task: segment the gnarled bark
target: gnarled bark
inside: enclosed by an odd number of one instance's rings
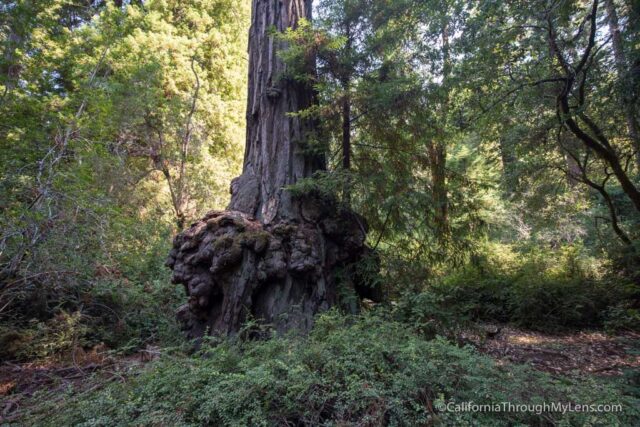
[[[365,245],[366,231],[364,221],[350,210],[337,206],[333,201],[305,195],[296,198],[285,188],[325,167],[324,157],[305,146],[305,140],[313,125],[292,114],[310,106],[314,97],[313,90],[304,84],[287,78],[286,66],[278,56],[278,50],[285,46],[270,34],[272,27],[280,31],[296,26],[301,18],[311,19],[311,0],[253,0],[252,19],[249,41],[249,90],[247,116],[247,137],[242,175],[232,181],[231,187],[232,197],[227,212],[211,212],[176,237],[167,264],[173,271],[173,282],[184,284],[189,302],[179,309],[178,318],[190,339],[209,334],[229,335],[238,332],[244,322],[251,318],[271,325],[280,333],[294,328],[307,332],[313,323],[314,315],[337,304],[341,287],[353,290],[363,288],[344,275],[368,250]]]
[[[270,325],[280,333],[294,328],[305,332],[312,326],[314,315],[329,308],[338,302],[339,285],[353,287],[352,283],[337,283],[336,274],[358,260],[367,250],[364,244],[366,234],[360,219],[349,210],[314,210],[315,221],[294,221],[286,220],[265,224],[242,212],[237,211],[211,212],[176,238],[167,264],[173,269],[173,282],[184,284],[189,302],[179,309],[178,318],[189,338],[197,338],[207,334],[235,334],[247,320],[254,319]]]

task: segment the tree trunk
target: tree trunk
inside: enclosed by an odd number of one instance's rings
[[[605,6],[607,10],[607,14],[609,29],[612,39],[612,43],[617,73],[620,81],[627,87],[627,81],[630,81],[630,74],[625,53],[616,10],[615,5],[613,0],[605,0]],[[638,171],[640,171],[640,131],[635,112],[634,98],[629,94],[634,90],[628,91],[623,86],[622,100],[628,133],[636,153],[635,158]]]
[[[586,178],[587,172],[578,161],[580,157],[582,143],[571,133],[563,133],[559,142],[559,149],[565,160],[565,166],[568,187],[579,191],[577,187],[582,181],[580,177]]]
[[[290,194],[283,188],[311,175],[316,170],[325,168],[324,157],[305,154],[303,143],[310,126],[301,119],[288,115],[309,107],[313,100],[313,89],[306,84],[282,78],[287,69],[277,52],[285,46],[268,34],[271,28],[283,31],[290,27],[295,27],[301,18],[311,20],[311,0],[254,0],[249,41],[249,87],[247,113],[247,138],[242,175],[232,182],[232,198],[228,209],[237,210],[252,215],[266,223],[279,219],[299,218],[300,214],[292,202]]]
[[[348,80],[344,79],[343,84],[344,96],[342,102],[342,167],[345,172],[348,172],[351,168],[351,100],[349,94],[350,85]],[[343,191],[344,202],[348,207],[351,203],[351,191],[350,187],[351,183],[349,179],[345,184]]]
[[[446,128],[448,116],[449,104],[449,89],[447,86],[451,70],[451,65],[449,51],[449,33],[448,22],[443,26],[441,34],[443,47],[443,58],[442,85],[446,88],[447,92],[442,104],[442,109],[440,117],[441,122],[438,126],[436,134],[435,140],[430,142],[429,148],[430,165],[432,181],[432,188],[435,207],[434,219],[437,238],[442,242],[446,242],[450,231],[449,225],[448,210],[449,203],[448,198],[448,191],[446,177],[446,169],[447,155],[446,144],[447,132]]]
[[[5,44],[5,48],[3,56],[3,60],[0,69],[0,73],[2,73],[4,78],[5,94],[11,91],[16,87],[22,68],[16,59],[16,51],[20,48],[23,41],[22,35],[18,33],[18,31],[12,27],[10,27]]]
[[[346,66],[341,74],[341,85],[344,92],[342,103],[342,167],[345,172],[351,170],[351,102],[350,91],[352,74],[351,66]],[[344,24],[345,36],[346,38],[345,49],[348,54],[351,54],[353,40],[351,30],[351,25],[350,20],[346,18]],[[350,179],[345,184],[343,192],[344,202],[348,207],[351,202]]]
[[[349,93],[350,89],[349,81],[346,79],[341,83],[344,91],[344,96],[342,100],[342,166],[345,171],[350,170],[351,166],[351,101]]]
[[[313,324],[314,315],[338,303],[339,286],[346,286],[354,290],[357,284],[347,279],[337,284],[336,271],[347,272],[368,251],[365,246],[366,230],[363,220],[351,211],[339,208],[333,201],[309,194],[295,197],[285,188],[325,167],[325,157],[305,150],[305,138],[313,125],[292,114],[310,106],[314,99],[313,88],[286,78],[286,67],[277,52],[287,46],[270,35],[271,28],[283,31],[290,27],[295,27],[301,18],[311,19],[311,0],[253,0],[252,19],[249,41],[249,88],[247,118],[247,137],[242,175],[231,183],[232,197],[227,212],[211,212],[176,237],[167,264],[173,271],[173,282],[184,284],[189,300],[179,309],[178,318],[188,337],[197,338],[207,334],[236,334],[247,320],[252,319],[272,326],[278,333],[295,328],[307,332]]]
[[[448,206],[448,195],[446,179],[446,147],[444,141],[439,140],[434,142],[430,142],[429,147],[430,169],[432,180],[432,189],[434,204],[434,219],[436,234],[438,239],[445,241],[449,233]]]

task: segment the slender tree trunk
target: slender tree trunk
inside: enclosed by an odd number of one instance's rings
[[[341,118],[342,122],[342,167],[345,172],[351,169],[351,102],[350,92],[352,75],[352,71],[349,64],[341,70],[340,82],[343,90]],[[353,41],[351,29],[351,21],[347,18],[344,22],[344,30],[346,39],[345,50],[351,54],[352,45]],[[343,188],[343,195],[344,203],[349,207],[351,203],[351,197],[350,180],[347,178]]]
[[[5,93],[11,91],[16,87],[21,71],[21,66],[16,59],[16,52],[22,44],[23,38],[12,26],[5,42],[5,48],[3,58],[4,65],[1,71],[4,76]]]
[[[249,90],[247,116],[247,135],[243,171],[231,184],[232,196],[228,211],[211,212],[176,237],[167,264],[173,271],[173,282],[183,284],[189,299],[178,311],[178,318],[188,337],[197,338],[207,334],[236,334],[247,320],[254,319],[268,324],[281,333],[292,328],[307,332],[313,323],[314,315],[338,303],[337,271],[348,273],[354,270],[354,265],[369,250],[365,247],[366,227],[362,219],[351,211],[338,207],[334,199],[313,194],[293,195],[286,187],[325,168],[324,156],[305,149],[305,140],[313,125],[293,114],[310,106],[315,99],[312,88],[300,82],[284,79],[286,68],[277,51],[287,47],[271,35],[272,28],[282,31],[297,25],[301,18],[311,19],[311,0],[253,0],[252,19],[249,41]],[[363,290],[354,274],[340,283],[341,289]]]
[[[619,80],[627,86],[624,82],[630,81],[631,76],[624,49],[623,42],[620,30],[616,8],[613,0],[605,0],[609,29],[612,39],[612,43],[617,72]],[[635,107],[633,97],[629,96],[629,92],[623,88],[622,99],[625,117],[627,124],[628,133],[636,153],[636,163],[638,171],[640,171],[640,132],[638,123],[635,112]]]
[[[575,189],[581,182],[579,177],[584,177],[585,180],[587,176],[587,171],[583,170],[582,166],[577,159],[581,157],[576,153],[580,153],[582,144],[572,133],[562,133],[559,148],[565,159],[566,170],[567,174],[567,183],[570,188]]]
[[[505,194],[509,195],[514,193],[519,184],[516,167],[517,161],[513,148],[505,140],[502,136],[499,140],[499,146],[502,165],[502,178]]]
[[[342,82],[344,93],[342,104],[342,167],[344,171],[349,171],[351,168],[351,100],[349,94],[350,87],[348,78]],[[351,197],[350,180],[346,180],[343,191],[344,203],[349,207],[351,203]]]
[[[565,160],[568,173],[567,176],[567,183],[572,189],[576,188],[579,183],[579,181],[575,178],[580,171],[580,167],[574,158],[569,155],[564,153]]]
[[[350,170],[351,166],[351,103],[348,95],[345,95],[342,104],[342,166],[344,170]],[[348,91],[348,83],[345,90]]]
[[[513,194],[519,186],[519,178],[517,172],[517,164],[518,160],[515,151],[514,144],[509,142],[502,134],[498,140],[500,155],[502,166],[502,181],[504,189],[504,194],[508,196]],[[509,118],[503,122],[503,130],[510,128],[513,124]]]
[[[447,160],[446,139],[446,124],[447,120],[449,99],[447,93],[442,105],[441,122],[438,126],[437,134],[435,140],[430,143],[429,152],[435,210],[434,218],[436,231],[438,239],[444,240],[449,233],[448,204],[448,191],[446,179],[446,164]],[[449,43],[448,24],[442,27],[443,57],[443,85],[447,85],[451,70],[451,66],[449,52]]]
[[[432,190],[435,208],[434,209],[435,214],[434,219],[437,237],[442,239],[448,232],[448,199],[446,177],[446,149],[445,144],[439,140],[430,143],[429,149],[430,165],[430,169],[432,180]]]

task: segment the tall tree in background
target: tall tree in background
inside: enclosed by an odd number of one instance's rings
[[[633,94],[634,88],[627,82],[633,82],[631,72],[631,68],[628,63],[620,27],[617,9],[614,0],[605,0],[604,2],[606,9],[607,19],[615,62],[616,71],[619,82],[623,108],[627,126],[628,134],[635,150],[636,166],[640,172],[640,132]]]
[[[365,215],[376,235],[373,245],[387,253],[386,260],[397,257],[398,269],[430,269],[439,261],[463,258],[470,224],[475,222],[472,200],[477,193],[471,192],[457,150],[465,142],[454,118],[456,111],[457,87],[453,74],[461,58],[449,53],[455,50],[456,36],[465,21],[465,10],[460,2],[446,1],[421,2],[410,0],[395,1],[323,0],[317,4],[317,17],[312,25],[287,34],[287,40],[293,44],[286,56],[288,63],[298,67],[308,55],[317,55],[318,75],[310,75],[301,70],[292,74],[313,84],[318,92],[319,103],[306,111],[322,125],[323,137],[330,147],[329,170],[316,184],[327,191],[337,191],[344,202]]]
[[[362,219],[347,209],[339,208],[332,198],[308,192],[293,192],[291,187],[325,168],[324,154],[312,144],[313,123],[295,114],[313,104],[314,92],[310,85],[288,77],[286,65],[279,55],[287,44],[273,34],[298,26],[302,19],[311,20],[311,0],[253,0],[252,21],[249,39],[249,76],[246,143],[243,172],[231,185],[232,196],[228,211],[211,212],[176,238],[168,262],[173,271],[173,281],[185,285],[189,301],[177,314],[189,336],[198,337],[208,333],[233,334],[250,318],[269,323],[279,331],[291,329],[309,330],[315,314],[337,303],[340,289],[354,286],[344,273],[342,283],[337,282],[337,271],[345,272],[365,251],[366,229]],[[306,60],[307,72],[314,73],[314,57]]]
[[[524,154],[530,173],[521,175],[522,182],[537,186],[549,195],[551,175],[541,176],[532,167],[537,164],[538,170],[561,170],[569,187],[579,183],[595,196],[593,201],[599,212],[591,212],[592,220],[604,219],[624,246],[630,247],[637,238],[632,230],[640,212],[640,200],[633,159],[637,151],[633,136],[634,107],[639,102],[633,82],[633,60],[626,64],[625,55],[635,59],[637,51],[632,42],[635,24],[629,18],[633,13],[633,9],[617,7],[618,3],[595,0],[587,2],[576,1],[560,2],[542,0],[538,2],[491,3],[482,1],[484,7],[474,16],[467,37],[468,68],[476,73],[467,78],[466,85],[479,102],[474,108],[480,112],[473,114],[492,126],[510,116],[520,118],[506,129],[507,133],[519,128],[523,131],[511,143]],[[499,105],[510,102],[516,107],[506,111]],[[495,53],[495,45],[507,46],[499,54]],[[616,19],[618,11],[622,18]]]

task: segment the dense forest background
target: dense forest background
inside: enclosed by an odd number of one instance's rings
[[[172,315],[185,297],[183,289],[172,284],[165,262],[173,236],[210,210],[226,208],[231,178],[240,175],[245,133],[248,64],[246,51],[251,2],[247,0],[148,0],[144,1],[20,0],[0,3],[0,358],[7,361],[77,361],[90,352],[122,357],[152,348],[163,354],[153,373],[89,398],[85,389],[57,424],[118,425],[138,417],[137,425],[321,425],[342,422],[360,425],[425,425],[437,421],[454,425],[479,421],[469,415],[437,414],[432,404],[452,399],[526,398],[589,399],[626,402],[627,412],[602,418],[567,418],[569,425],[599,422],[631,426],[637,418],[638,370],[632,369],[615,382],[579,377],[556,378],[521,366],[502,368],[466,345],[473,344],[462,332],[486,323],[512,326],[550,334],[594,328],[616,336],[640,329],[640,5],[632,0],[459,1],[455,0],[317,0],[313,20],[271,36],[289,47],[279,52],[288,69],[280,78],[312,84],[318,101],[311,108],[294,113],[317,124],[304,149],[327,154],[329,169],[286,189],[294,194],[327,194],[362,215],[368,225],[368,244],[377,254],[361,263],[358,272],[385,302],[361,304],[347,287],[340,296],[342,310],[363,313],[351,318],[334,310],[327,313],[309,338],[287,337],[264,342],[216,342],[205,359],[190,357]],[[487,425],[555,425],[556,415],[482,415]],[[46,409],[36,408],[32,416],[41,423]],[[249,388],[256,404],[240,397]],[[308,58],[315,58],[315,69],[309,73]]]
[[[3,4],[2,25],[3,39],[2,80],[2,249],[2,316],[18,320],[31,340],[48,339],[51,333],[59,335],[59,342],[27,347],[43,356],[68,346],[72,328],[88,326],[87,333],[96,334],[94,322],[101,322],[110,335],[143,340],[154,339],[160,326],[174,321],[157,310],[157,304],[169,304],[176,295],[163,265],[174,232],[207,210],[226,206],[229,181],[238,173],[242,153],[246,88],[246,28],[250,6],[229,1],[175,2],[153,2],[124,6],[91,2],[39,1]],[[110,342],[121,338],[96,336],[90,339]],[[140,315],[138,303],[147,309],[151,319]],[[20,351],[9,343],[2,348],[4,352]],[[127,332],[133,323],[139,337]]]

